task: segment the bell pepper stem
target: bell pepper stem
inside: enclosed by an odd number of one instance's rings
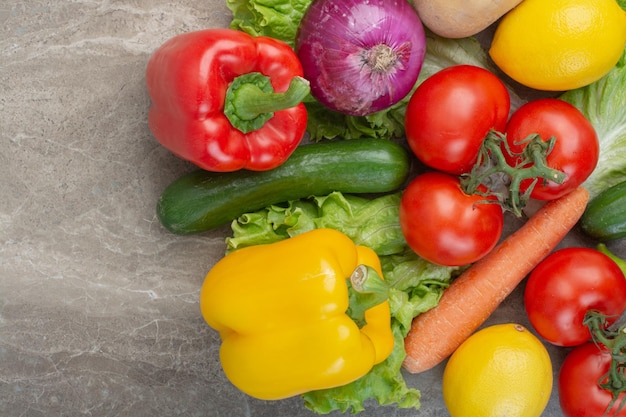
[[[304,78],[296,76],[292,79],[288,88],[285,92],[279,93],[275,92],[268,77],[260,73],[255,72],[242,75],[234,79],[228,88],[224,105],[224,112],[233,126],[243,132],[248,133],[261,127],[273,116],[274,112],[287,109],[298,105],[310,93],[310,83]]]
[[[366,323],[365,316],[365,312],[371,308],[376,306],[387,300],[389,296],[389,286],[372,267],[365,265],[358,265],[351,275],[349,281],[349,305],[347,313],[361,328]]]

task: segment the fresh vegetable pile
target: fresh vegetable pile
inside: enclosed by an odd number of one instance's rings
[[[626,5],[612,0],[560,0],[547,6],[538,0],[463,3],[464,15],[455,12],[454,2],[412,0],[226,0],[233,17],[230,28],[208,28],[175,36],[153,52],[146,70],[147,89],[152,101],[147,121],[154,136],[165,148],[199,168],[182,175],[164,190],[157,203],[158,219],[168,231],[182,235],[202,233],[230,224],[224,257],[209,270],[200,293],[201,316],[221,335],[220,358],[225,375],[242,392],[268,401],[301,395],[307,408],[318,413],[363,411],[368,400],[404,408],[420,408],[420,391],[407,385],[401,371],[421,372],[440,364],[472,338],[475,333],[502,301],[527,277],[525,304],[532,327],[547,343],[578,347],[567,357],[559,378],[561,405],[566,416],[579,415],[579,400],[594,394],[596,410],[626,414],[621,395],[626,390],[624,334],[613,327],[626,308],[626,280],[618,259],[604,247],[554,250],[575,225],[597,242],[612,242],[626,237],[626,56]],[[478,348],[484,360],[449,371],[445,384],[456,393],[444,397],[451,413],[459,407],[458,395],[470,395],[459,381],[498,363],[492,350]],[[547,23],[540,25],[543,34],[533,39],[519,23],[572,13],[573,5],[582,8],[548,45],[545,41],[556,28]],[[535,395],[530,383],[525,416],[538,417],[547,403],[546,389]],[[551,389],[551,363],[533,346],[528,366],[550,376],[540,380]],[[493,23],[496,34],[487,54],[476,35]],[[509,236],[502,237],[507,214],[523,218],[524,224]],[[519,56],[545,56],[524,62],[549,64],[549,69],[525,68],[518,77]],[[526,101],[515,94],[521,84],[538,97]],[[506,337],[515,345],[527,336],[510,331]],[[540,206],[535,214],[524,214],[531,201]],[[588,47],[608,42],[606,49]],[[475,410],[495,408],[481,403]]]

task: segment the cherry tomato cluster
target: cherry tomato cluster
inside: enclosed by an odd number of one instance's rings
[[[575,347],[566,357],[559,374],[558,385],[561,407],[566,417],[583,416],[601,416],[610,409],[607,415],[626,417],[626,408],[619,409],[619,400],[614,401],[613,389],[607,389],[599,384],[610,371],[613,356],[607,345],[612,345],[608,338],[595,336],[596,329],[602,332],[624,313],[626,306],[626,279],[621,269],[610,257],[595,249],[574,247],[557,250],[547,257],[529,274],[524,293],[525,310],[533,327],[541,337],[555,346]],[[595,329],[593,338],[588,323],[593,317],[597,318],[601,328]]]
[[[529,194],[530,198],[549,200],[557,198],[575,189],[588,177],[596,166],[599,154],[599,143],[593,126],[578,109],[563,101],[551,98],[534,100],[523,105],[510,116],[510,98],[507,88],[497,76],[484,68],[468,65],[457,65],[439,71],[422,82],[411,97],[406,110],[405,129],[408,145],[416,156],[427,168],[427,172],[417,176],[405,189],[400,206],[400,223],[408,245],[420,256],[433,263],[450,266],[459,266],[475,262],[492,250],[501,238],[504,222],[504,210],[498,195],[481,184],[469,193],[463,186],[462,178],[472,173],[484,152],[485,139],[494,132],[501,136],[507,166],[522,167],[538,165],[538,160],[532,158],[520,159],[529,143],[527,137],[540,136],[540,141],[553,143],[549,152],[543,154],[546,168],[564,174],[559,184],[546,178],[526,178],[519,183],[520,192]]]

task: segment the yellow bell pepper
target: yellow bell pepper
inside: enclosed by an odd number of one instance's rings
[[[276,243],[243,248],[224,256],[208,273],[201,290],[200,301],[202,315],[209,325],[221,334],[220,360],[225,374],[233,384],[248,395],[265,400],[282,399],[310,391],[344,385],[366,374],[376,364],[387,358],[392,351],[394,342],[387,294],[378,256],[369,248],[356,245],[344,233],[329,229],[316,229]]]

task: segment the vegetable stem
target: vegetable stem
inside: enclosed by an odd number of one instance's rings
[[[310,92],[309,82],[304,78],[297,76],[292,79],[287,90],[282,93],[276,93],[270,82],[270,78],[260,73],[255,72],[242,75],[234,79],[227,91],[224,107],[224,113],[234,127],[245,133],[259,129],[273,116],[274,112],[290,108],[299,104]]]
[[[358,265],[349,278],[349,307],[346,313],[361,327],[366,324],[365,317],[365,312],[369,309],[387,300],[389,296],[389,286],[372,267],[365,265]]]
[[[617,402],[619,399],[619,409],[621,410],[626,404],[624,396],[620,401],[620,396],[626,393],[626,328],[623,326],[616,330],[609,330],[606,318],[602,313],[595,311],[588,311],[583,322],[588,326],[594,342],[605,347],[608,351],[612,358],[608,372],[598,379],[598,385],[603,389],[611,393],[612,397],[603,416],[606,416]]]
[[[534,187],[540,179],[552,181],[560,185],[565,179],[565,174],[548,166],[546,158],[553,149],[556,137],[552,137],[545,141],[537,134],[530,135],[521,142],[528,142],[520,154],[513,153],[503,135],[504,134],[491,130],[485,139],[479,153],[477,161],[470,173],[462,176],[461,183],[464,191],[468,194],[482,194],[478,189],[480,185],[487,185],[489,178],[499,173],[504,174],[510,179],[507,195],[495,192],[490,186],[487,192],[481,192],[485,195],[496,195],[502,207],[520,217]],[[519,156],[519,161],[514,167],[508,164],[504,151],[510,156]],[[525,191],[521,191],[522,181],[533,180]]]
[[[626,405],[626,397],[618,398],[622,395],[626,395],[626,325],[622,325],[616,330],[610,330],[605,316],[598,312],[594,311],[590,311],[586,314],[584,323],[588,326],[594,342],[603,345],[609,352],[612,358],[608,372],[599,379],[598,385],[612,394],[612,398],[603,416],[607,416],[615,403],[619,402],[619,411]],[[597,250],[611,258],[626,275],[626,261],[611,252],[604,243],[599,243],[596,248]]]

